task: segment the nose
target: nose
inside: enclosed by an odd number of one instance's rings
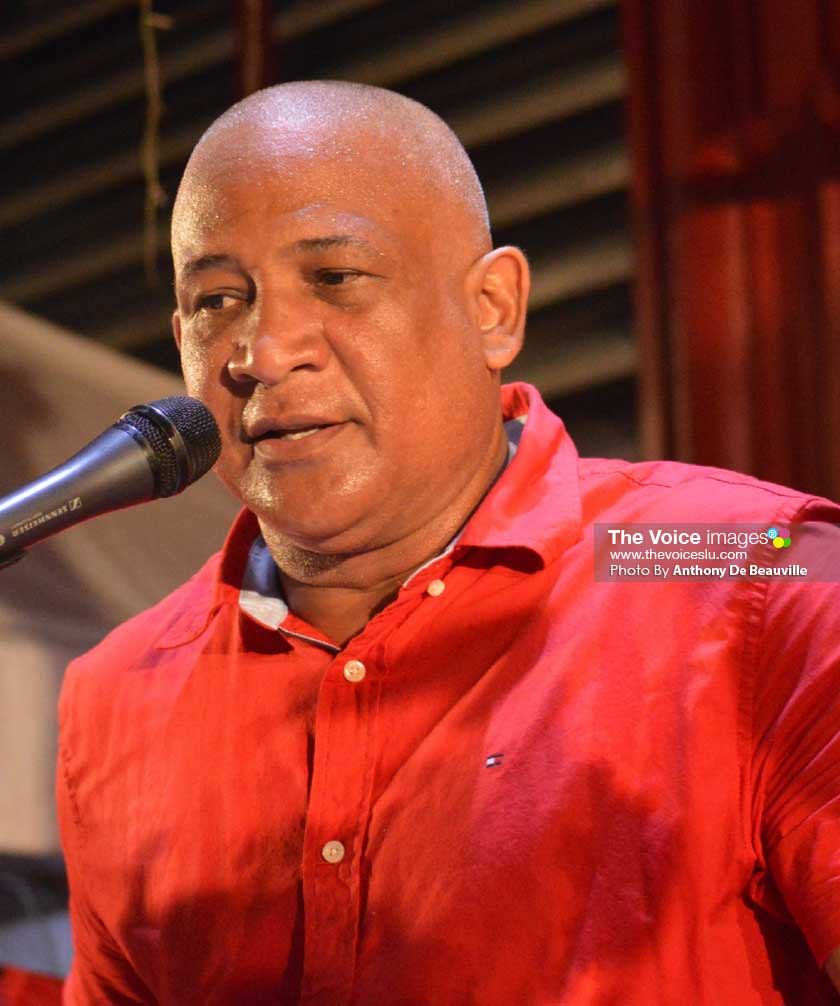
[[[329,353],[322,322],[312,314],[311,309],[295,309],[289,303],[274,305],[266,298],[250,316],[234,340],[227,366],[231,379],[238,383],[256,383],[271,387],[283,381],[291,372],[303,370],[320,371],[326,366]]]

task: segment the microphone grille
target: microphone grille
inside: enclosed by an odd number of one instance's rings
[[[187,396],[173,396],[150,403],[150,407],[154,408],[170,420],[181,436],[187,449],[187,457],[189,464],[189,484],[204,475],[215,463],[221,451],[221,440],[219,430],[213,415],[201,401]]]
[[[159,496],[170,496],[179,492],[205,474],[217,460],[221,449],[220,434],[215,419],[203,403],[189,396],[173,396],[142,405],[135,406],[120,419],[136,428],[148,442],[157,462],[157,492]]]

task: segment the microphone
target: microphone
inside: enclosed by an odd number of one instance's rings
[[[181,492],[208,471],[219,456],[221,445],[219,430],[211,413],[200,401],[186,396],[173,396],[133,407],[108,429],[64,463],[20,489],[0,499],[0,568],[21,559],[28,547],[60,531],[101,514]]]

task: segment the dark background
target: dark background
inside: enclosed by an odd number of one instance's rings
[[[496,243],[517,243],[527,252],[535,271],[527,350],[509,377],[532,381],[567,420],[584,453],[637,455],[634,378],[637,364],[632,333],[631,284],[633,271],[626,212],[628,169],[624,127],[625,74],[621,57],[619,7],[615,0],[525,0],[521,2],[353,2],[232,3],[228,0],[163,0],[155,5],[157,67],[150,68],[141,37],[141,5],[133,0],[57,4],[32,0],[8,7],[0,54],[7,98],[0,116],[0,297],[109,346],[174,370],[179,366],[168,323],[173,304],[168,239],[169,209],[189,151],[207,125],[249,87],[242,79],[248,11],[263,9],[264,40],[256,68],[256,83],[301,78],[352,79],[394,88],[430,106],[455,128],[474,160],[487,191]],[[163,200],[156,213],[154,281],[143,267],[146,187],[141,153],[149,102],[149,74],[160,82],[159,177]]]

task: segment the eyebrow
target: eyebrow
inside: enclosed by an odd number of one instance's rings
[[[350,234],[342,233],[313,238],[301,239],[286,247],[283,251],[302,252],[326,250],[337,247],[355,246],[372,252],[376,254],[381,254],[375,247],[365,240]]]
[[[314,238],[300,239],[287,246],[281,251],[295,253],[327,250],[331,248],[351,246],[358,247],[379,256],[383,254],[366,240],[349,234],[334,234]],[[218,268],[229,269],[240,272],[244,271],[237,257],[226,254],[210,254],[188,261],[183,267],[180,278],[185,280],[200,272]]]
[[[223,254],[210,254],[188,261],[184,266],[181,272],[181,278],[186,279],[199,272],[216,268],[224,268],[242,272],[241,262],[234,256]]]

